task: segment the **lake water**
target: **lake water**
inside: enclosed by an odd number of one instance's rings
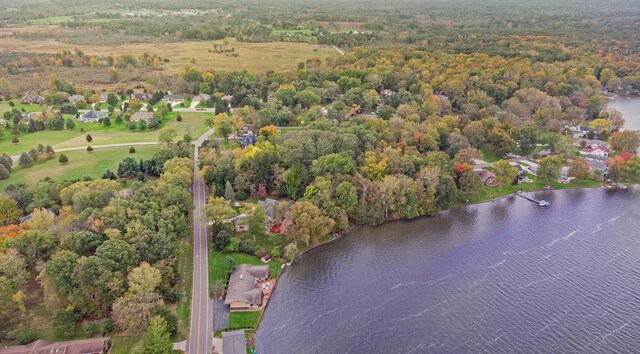
[[[257,352],[261,354],[286,353],[502,353],[510,352],[561,353],[638,352],[640,345],[640,189],[623,190],[588,189],[538,192],[535,196],[552,200],[552,207],[543,208],[516,196],[451,211],[438,216],[359,229],[348,236],[307,253],[282,274],[256,334]]]
[[[640,96],[615,96],[615,99],[609,101],[608,106],[609,108],[613,108],[621,112],[623,117],[626,121],[625,126],[626,129],[636,130],[640,130]]]

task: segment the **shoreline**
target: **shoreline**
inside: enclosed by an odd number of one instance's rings
[[[350,224],[349,228],[330,240],[321,243],[309,248],[301,253],[292,261],[285,264],[275,281],[271,296],[275,293],[279,281],[282,276],[288,269],[290,267],[297,263],[301,257],[309,252],[330,244],[336,241],[348,236],[354,231],[367,226],[358,224]],[[422,218],[433,217],[459,209],[470,206],[479,205],[487,203],[492,203],[496,201],[510,197],[515,196],[516,192],[497,197],[491,200],[460,204],[442,211],[434,215],[422,215],[409,220],[387,220],[378,225],[368,227],[378,227],[382,225],[397,222],[410,222]],[[584,189],[601,189],[604,184],[599,186],[582,186],[548,190],[542,189],[537,189],[528,191],[524,191],[525,193],[542,192],[553,191],[551,192]],[[263,308],[259,319],[255,329],[255,333],[259,330],[263,317],[269,305],[270,301],[268,301]]]

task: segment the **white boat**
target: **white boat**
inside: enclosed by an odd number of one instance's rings
[[[543,200],[538,203],[538,206],[542,207],[546,207],[551,205],[550,201],[548,200]]]
[[[617,185],[618,189],[624,190],[628,188],[626,185],[620,183]]]

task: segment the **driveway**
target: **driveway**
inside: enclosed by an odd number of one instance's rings
[[[224,300],[220,299],[218,300],[214,300],[214,323],[213,325],[215,330],[228,328],[229,319],[230,315],[230,306],[224,304]]]

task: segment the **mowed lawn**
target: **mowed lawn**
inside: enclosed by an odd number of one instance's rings
[[[235,265],[246,264],[261,265],[265,264],[257,256],[241,253],[226,253],[219,251],[211,251],[209,254],[209,259],[208,263],[209,267],[209,280],[211,284],[222,282],[226,284],[230,272],[227,267],[226,257],[229,256],[235,260]],[[268,264],[269,268],[270,268],[271,278],[276,278],[279,274],[282,263],[272,259]]]
[[[47,130],[19,135],[19,144],[12,144],[11,139],[11,134],[7,132],[0,138],[0,154],[5,153],[12,156],[28,151],[32,148],[36,148],[38,144],[50,145],[55,149],[71,148],[122,143],[147,142],[157,142],[160,131],[165,128],[174,128],[178,134],[177,139],[182,139],[183,135],[189,133],[195,139],[204,133],[209,128],[205,126],[205,118],[212,113],[190,112],[184,112],[180,113],[183,119],[180,123],[175,119],[178,113],[174,112],[168,115],[162,128],[143,131],[131,131],[123,124],[116,124],[112,119],[112,125],[107,127],[98,123],[84,123],[76,121],[76,127],[72,130],[63,130],[57,131]],[[86,140],[87,133],[91,135],[93,139],[90,144]],[[85,132],[80,132],[81,128],[85,128]]]
[[[156,54],[164,58],[168,58],[170,62],[162,65],[171,73],[183,72],[185,65],[205,70],[228,71],[236,71],[247,70],[255,72],[280,71],[295,69],[298,63],[314,57],[323,60],[328,57],[337,57],[338,53],[329,46],[301,43],[282,42],[254,43],[237,42],[233,39],[228,39],[228,44],[223,48],[234,51],[230,53],[214,53],[214,43],[222,45],[224,41],[187,41],[171,43],[131,43],[119,46],[63,43],[54,39],[26,40],[14,37],[5,37],[0,42],[0,52],[12,52],[16,51],[32,53],[57,53],[63,50],[73,51],[77,48],[89,55],[95,55],[101,58],[111,55],[148,53],[152,55]]]
[[[15,167],[12,171],[8,179],[0,180],[0,190],[4,190],[7,185],[11,184],[20,183],[33,184],[44,178],[49,177],[58,181],[78,179],[87,176],[95,178],[102,176],[108,168],[116,173],[118,165],[124,157],[132,157],[136,159],[149,159],[154,153],[160,149],[160,145],[135,146],[136,153],[131,154],[128,147],[123,147],[99,149],[89,152],[84,150],[64,152],[70,162],[61,165],[58,161],[58,156],[62,153],[57,153],[54,159],[42,162],[37,162],[33,166],[25,168]]]

